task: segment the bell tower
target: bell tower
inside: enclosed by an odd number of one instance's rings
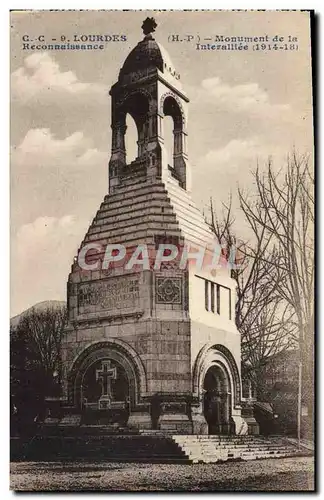
[[[155,30],[156,24],[153,18],[147,18],[143,23],[142,28],[145,36],[130,53],[126,59],[120,71],[118,81],[111,87],[112,109],[111,121],[112,133],[112,150],[109,165],[109,192],[113,192],[119,186],[123,185],[131,177],[135,175],[150,182],[158,180],[166,180],[169,170],[183,189],[190,191],[190,181],[189,168],[186,148],[187,140],[187,105],[189,100],[181,88],[180,75],[176,72],[168,55],[161,45],[154,39],[152,34]],[[137,157],[131,164],[127,164],[125,143],[126,123],[127,114],[131,115],[136,125],[137,133]],[[173,123],[173,164],[168,166],[164,144],[163,119],[166,115],[172,117]]]

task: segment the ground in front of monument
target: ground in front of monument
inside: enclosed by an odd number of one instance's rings
[[[71,463],[25,462],[16,462],[11,464],[11,488],[17,491],[248,491],[314,491],[314,457],[295,457],[290,458],[245,462],[235,462],[223,464],[196,464],[192,465],[168,464],[113,463],[75,462]]]

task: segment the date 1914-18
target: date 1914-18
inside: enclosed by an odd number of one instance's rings
[[[268,51],[272,50],[291,51],[297,51],[298,49],[298,44],[296,43],[289,43],[291,44],[286,43],[281,45],[275,43],[273,44],[258,43],[253,45],[252,48],[255,51]]]

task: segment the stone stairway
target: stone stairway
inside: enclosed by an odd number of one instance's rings
[[[127,462],[162,463],[212,463],[239,460],[250,460],[312,455],[313,452],[304,448],[300,450],[293,444],[286,439],[279,437],[245,436],[209,436],[181,435],[167,436],[160,432],[154,431],[135,434],[125,429],[120,429],[121,435],[114,429],[106,426],[52,427],[46,426],[38,434],[23,442],[12,443],[11,456],[12,461],[89,461]]]
[[[101,433],[92,429],[82,433],[79,427],[78,433],[69,432],[58,435],[50,435],[40,434],[34,437],[19,450],[11,450],[11,461],[61,461],[65,462],[92,461],[121,462],[164,463],[191,463],[184,452],[171,437],[161,436],[121,435],[113,435]]]
[[[245,436],[206,436],[184,435],[173,436],[174,440],[186,455],[191,463],[208,463],[223,462],[231,460],[252,460],[270,458],[281,458],[302,455],[308,455],[312,453],[305,449],[300,450],[287,440],[281,437]]]

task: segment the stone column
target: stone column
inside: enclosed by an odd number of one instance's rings
[[[112,130],[112,152],[109,163],[109,191],[112,192],[119,183],[119,177],[122,169],[126,164],[125,136],[126,130],[126,124],[122,122],[117,122],[111,126]]]
[[[149,140],[154,139],[158,136],[162,136],[161,125],[161,119],[160,115],[156,115],[158,114],[154,112],[150,114],[148,118],[148,132],[147,137]]]
[[[157,125],[157,129],[156,134],[161,142],[163,143],[164,142],[164,138],[163,121],[163,117],[162,115],[158,113],[157,116],[157,122],[156,120]]]

